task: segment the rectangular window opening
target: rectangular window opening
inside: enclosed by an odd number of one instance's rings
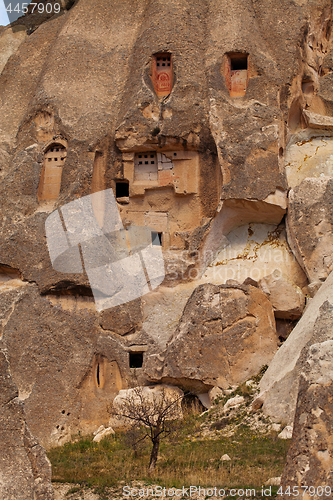
[[[171,92],[173,85],[173,77],[172,58],[170,53],[160,53],[153,56],[152,65],[152,71],[151,76],[155,91],[158,97],[160,98],[168,96]]]
[[[116,182],[116,198],[130,197],[129,196],[129,183],[125,181],[118,181],[120,182]]]
[[[162,246],[162,232],[153,232],[151,233],[152,239],[152,245],[155,246]]]
[[[158,171],[157,156],[155,152],[146,153],[139,153],[135,154],[134,163],[134,181],[158,181]],[[144,160],[139,160],[140,157],[144,158]]]
[[[241,97],[245,96],[248,83],[248,54],[244,53],[230,53],[226,54],[225,67],[225,76],[228,89],[231,97]]]
[[[130,368],[141,368],[143,365],[143,352],[130,352],[129,355],[129,364]]]
[[[230,57],[231,63],[231,69],[232,71],[239,70],[247,70],[248,63],[247,62],[247,55],[243,56],[232,56]]]

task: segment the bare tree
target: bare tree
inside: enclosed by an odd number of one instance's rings
[[[115,398],[113,406],[109,410],[112,416],[122,421],[126,426],[137,427],[142,426],[144,430],[144,435],[137,443],[147,438],[151,440],[153,446],[150,457],[149,472],[154,471],[158,456],[160,441],[171,433],[175,428],[173,422],[182,417],[181,405],[181,401],[183,397],[183,393],[177,395],[169,393],[163,385],[154,392],[148,387],[136,387],[125,392],[126,396],[119,395]]]

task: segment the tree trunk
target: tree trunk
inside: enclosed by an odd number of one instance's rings
[[[149,471],[149,473],[153,471],[155,467],[157,460],[158,456],[159,446],[160,442],[159,437],[153,439],[153,446],[150,458]]]

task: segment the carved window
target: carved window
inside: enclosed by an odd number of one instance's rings
[[[134,180],[139,181],[158,181],[158,169],[157,156],[155,152],[144,152],[142,153],[138,153],[135,155],[134,166],[135,170],[134,171]]]
[[[116,181],[116,199],[127,198],[129,197],[129,182],[127,181]]]
[[[171,92],[173,84],[173,78],[172,57],[170,53],[159,53],[154,55],[153,59],[152,76],[153,83],[155,91],[158,97],[164,97],[168,96]]]
[[[130,368],[141,368],[143,364],[143,352],[130,352],[129,355],[129,362]]]
[[[104,388],[105,382],[105,370],[106,358],[103,356],[98,354],[95,357],[93,365],[94,377],[95,384],[97,388],[102,389]]]
[[[245,95],[248,83],[248,55],[243,53],[231,53],[226,56],[225,71],[225,76],[230,95],[232,97],[240,97]]]
[[[154,232],[154,230],[151,234],[152,238],[152,245],[155,246],[162,246],[162,232]]]
[[[65,146],[61,144],[53,144],[46,150],[44,154],[42,171],[37,195],[38,201],[45,200],[56,200],[59,194],[61,185],[62,170],[65,160],[67,154]]]

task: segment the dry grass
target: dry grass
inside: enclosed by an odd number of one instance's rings
[[[202,419],[193,416],[187,418],[182,424],[182,428],[178,435],[161,443],[160,456],[154,473],[148,477],[147,470],[150,453],[150,444],[145,442],[135,454],[129,446],[124,434],[118,433],[114,436],[107,437],[98,444],[92,442],[92,437],[87,437],[52,450],[48,454],[53,466],[53,481],[80,483],[89,486],[116,486],[122,481],[129,485],[132,481],[141,481],[158,484],[168,487],[177,487],[195,485],[207,486],[250,487],[258,488],[271,477],[279,476],[282,472],[289,443],[283,440],[278,439],[276,433],[264,436],[255,434],[246,427],[241,427],[232,438],[219,437],[213,441],[190,437],[198,433]],[[222,462],[220,457],[227,453],[232,460]]]

